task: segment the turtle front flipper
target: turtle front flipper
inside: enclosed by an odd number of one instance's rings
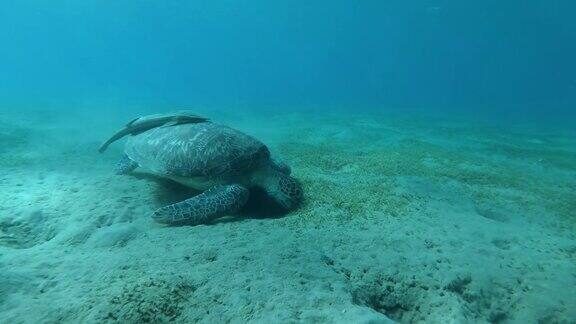
[[[117,163],[115,167],[115,174],[119,175],[123,175],[128,173],[132,171],[138,167],[138,163],[137,163],[129,158],[125,153],[120,160]]]
[[[215,187],[196,196],[178,203],[161,208],[155,211],[152,217],[157,222],[172,225],[194,225],[203,224],[227,214],[231,214],[237,212],[247,202],[249,194],[249,190],[243,186],[236,184],[219,186]]]

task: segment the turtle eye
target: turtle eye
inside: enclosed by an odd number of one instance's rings
[[[277,171],[282,173],[286,175],[290,175],[291,173],[291,168],[285,163],[281,161],[274,159],[272,159],[272,167]]]

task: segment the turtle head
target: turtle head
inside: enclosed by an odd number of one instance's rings
[[[277,171],[278,171],[284,174],[289,175],[291,174],[291,169],[289,165],[288,165],[284,162],[280,160],[275,159],[271,159],[270,162],[271,167]]]
[[[287,210],[295,209],[301,202],[303,198],[303,191],[302,186],[298,180],[283,172],[278,171],[275,167],[271,167],[260,175],[258,178],[257,185],[261,187],[278,203]]]
[[[271,188],[267,190],[277,202],[281,204],[285,208],[289,210],[296,208],[301,202],[303,197],[303,191],[302,186],[297,179],[283,173],[278,173],[276,180],[276,185]]]

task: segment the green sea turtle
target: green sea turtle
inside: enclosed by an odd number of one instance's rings
[[[294,209],[302,199],[302,189],[300,183],[290,175],[290,168],[285,164],[272,159],[269,150],[263,143],[252,137],[232,128],[207,121],[182,124],[165,127],[155,127],[129,137],[125,145],[125,153],[116,168],[116,174],[125,174],[139,167],[146,171],[162,177],[168,178],[204,192],[188,199],[156,210],[152,216],[156,222],[174,225],[188,224],[193,225],[205,223],[213,219],[236,212],[247,202],[250,188],[259,187],[265,190],[275,201],[288,210]]]

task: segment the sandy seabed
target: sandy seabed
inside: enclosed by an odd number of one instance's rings
[[[204,112],[216,120],[249,133],[265,142],[274,154],[290,164],[294,175],[302,181],[307,197],[301,209],[282,215],[263,194],[255,191],[243,213],[200,226],[167,227],[154,223],[149,216],[157,208],[194,196],[194,190],[139,172],[126,176],[114,176],[112,167],[123,151],[121,143],[114,144],[104,155],[96,153],[100,142],[133,116],[129,114],[77,121],[79,117],[45,113],[0,115],[0,323],[140,323],[144,322],[269,323],[576,323],[576,137],[574,133],[538,129],[528,126],[496,127],[464,120],[400,116],[302,113],[242,114]]]

